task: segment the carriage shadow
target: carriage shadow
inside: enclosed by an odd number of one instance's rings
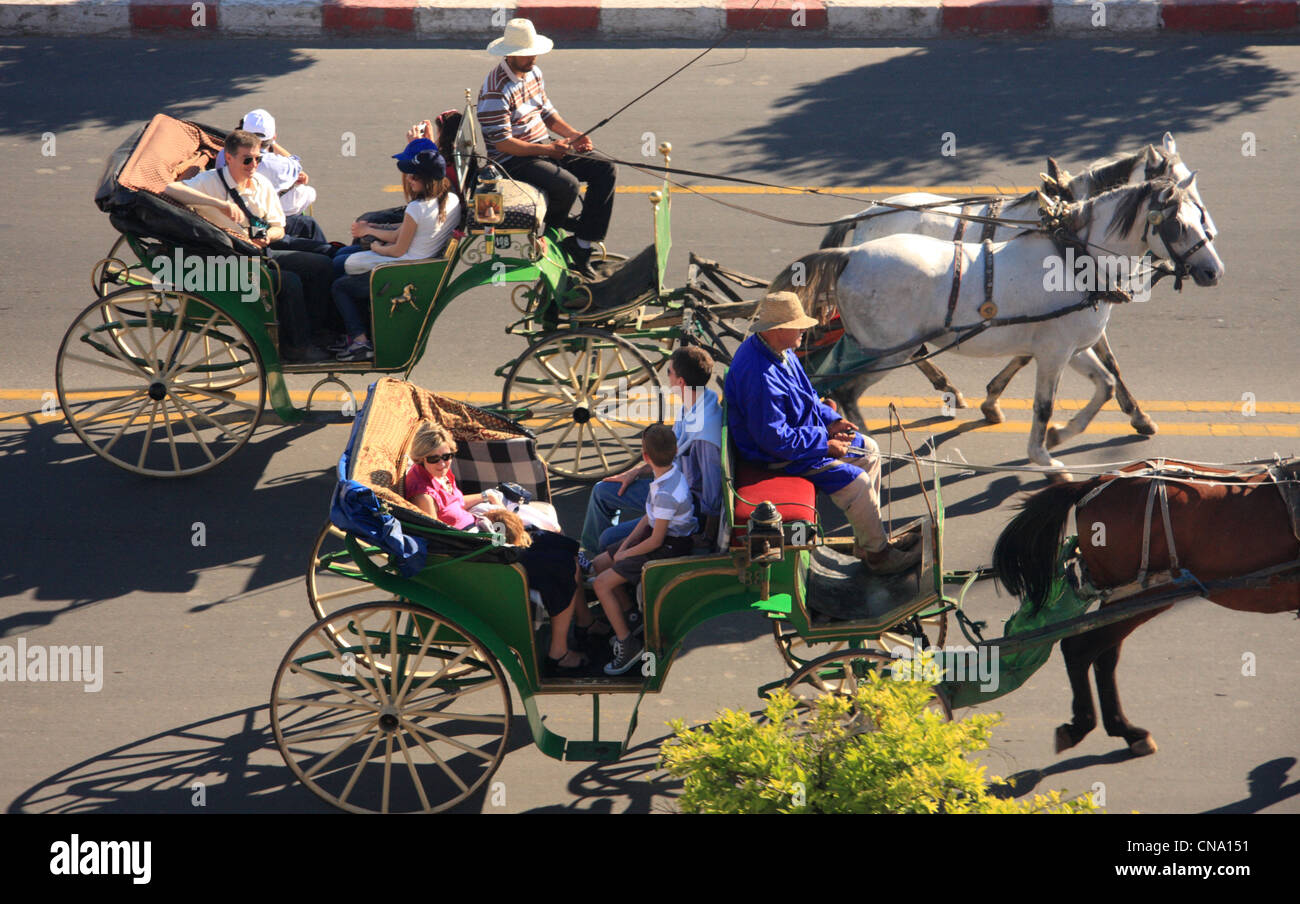
[[[0,573],[0,598],[30,593],[37,600],[56,601],[55,607],[6,612],[0,619],[0,638],[44,626],[85,608],[136,593],[185,594],[195,589],[202,572],[225,567],[246,571],[240,591],[231,597],[206,601],[189,611],[201,612],[286,581],[302,579],[313,537],[325,519],[332,480],[330,468],[262,479],[273,457],[321,425],[280,428],[262,426],[241,453],[197,479],[157,480],[121,471],[89,453],[60,417],[37,416],[0,423],[0,458],[6,470],[11,512],[32,513],[32,518],[9,517],[0,532],[11,565]]]
[[[1014,184],[1019,173],[989,170],[987,160],[1002,160],[1041,167],[1047,155],[1069,155],[1062,164],[1089,160],[1155,140],[1166,128],[1178,134],[1212,128],[1229,116],[1248,114],[1286,96],[1295,75],[1266,63],[1249,36],[1222,35],[1151,41],[1128,39],[1120,46],[1091,41],[996,42],[930,41],[891,57],[827,79],[795,85],[771,106],[779,114],[720,142],[732,152],[736,167],[785,173],[784,182],[819,184],[863,184],[864,180],[888,182]],[[1011,105],[988,101],[1017,92],[1011,82],[1024,72],[1041,72],[1034,90]],[[868,125],[851,141],[845,140],[845,110],[862,109],[865,100]],[[1159,105],[1159,118],[1133,113]]]
[[[300,784],[278,753],[269,722],[267,705],[239,710],[181,726],[121,746],[89,758],[52,775],[20,794],[8,807],[8,813],[340,813]],[[526,717],[515,715],[510,726],[507,754],[528,744],[530,737]],[[489,782],[485,787],[447,813],[481,813]]]
[[[670,776],[659,767],[659,753],[661,745],[673,736],[669,733],[630,748],[617,762],[591,764],[568,782],[567,791],[578,799],[568,804],[538,807],[524,812],[533,813],[644,814],[677,812],[674,802],[683,788],[683,782]]]

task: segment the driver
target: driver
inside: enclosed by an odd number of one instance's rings
[[[575,272],[588,280],[597,276],[590,266],[592,244],[605,238],[613,206],[616,171],[612,163],[573,154],[591,151],[592,141],[566,122],[547,98],[541,71],[535,65],[536,57],[552,50],[553,41],[537,33],[531,20],[519,18],[508,21],[503,37],[490,43],[487,52],[505,59],[486,76],[477,102],[477,112],[490,160],[500,165],[511,177],[540,188],[547,197],[546,226],[569,228],[573,234],[560,242]],[[573,220],[568,214],[578,196],[580,182],[588,183],[580,216]],[[562,137],[549,141],[551,130]]]
[[[798,359],[790,351],[799,344],[803,331],[817,324],[817,320],[806,315],[797,295],[791,292],[775,292],[762,299],[752,333],[739,347],[724,382],[729,433],[742,457],[810,480],[818,490],[827,492],[854,528],[854,552],[874,573],[887,574],[908,570],[920,560],[919,533],[891,543],[882,523],[879,505],[881,462],[877,445],[829,406],[820,401]]]

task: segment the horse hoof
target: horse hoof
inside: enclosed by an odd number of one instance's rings
[[[1073,740],[1070,734],[1068,725],[1063,725],[1058,726],[1055,732],[1054,739],[1055,752],[1059,754],[1063,751],[1075,746],[1077,742]]]
[[[981,410],[987,422],[991,424],[1001,424],[1005,419],[1004,414],[998,405],[993,405],[981,404]]]
[[[1133,742],[1129,746],[1131,753],[1135,756],[1145,756],[1153,754],[1158,750],[1157,746],[1153,739],[1149,736]]]
[[[1138,434],[1145,436],[1150,436],[1155,435],[1158,431],[1156,423],[1149,418],[1144,416],[1143,418],[1132,422],[1132,426]]]

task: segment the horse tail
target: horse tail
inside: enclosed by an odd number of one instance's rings
[[[826,249],[844,246],[848,244],[846,240],[854,230],[858,221],[856,217],[848,217],[834,223],[828,228],[818,249]]]
[[[1043,604],[1053,581],[1057,553],[1061,543],[1069,515],[1075,504],[1099,482],[1095,479],[1055,484],[1030,496],[1023,505],[1020,511],[1003,530],[996,542],[993,555],[993,565],[998,581],[1012,594],[1029,600],[1034,612]]]
[[[836,282],[849,261],[847,249],[835,248],[815,252],[805,255],[781,271],[769,286],[768,292],[791,291],[797,295],[805,311],[824,325],[832,319],[837,308]]]

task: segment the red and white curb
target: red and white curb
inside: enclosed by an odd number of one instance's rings
[[[429,40],[489,40],[499,36],[508,17],[532,18],[539,31],[580,39],[716,39],[728,29],[746,33],[768,33],[796,40],[802,33],[815,40],[853,38],[928,38],[969,34],[1056,34],[1105,39],[1116,34],[1175,32],[1282,31],[1297,29],[1300,0],[758,0],[674,0],[192,0],[0,0],[0,35],[219,35],[310,39],[406,35]]]

